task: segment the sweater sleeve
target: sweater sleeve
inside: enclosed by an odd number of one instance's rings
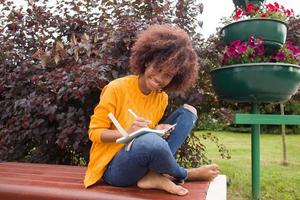
[[[101,139],[101,135],[104,129],[109,129],[111,126],[111,122],[109,118],[108,119],[108,115],[111,111],[115,116],[117,102],[117,98],[115,89],[112,85],[108,84],[108,85],[104,87],[102,91],[100,96],[100,100],[98,104],[94,109],[94,113],[91,118],[89,128],[89,139],[94,142],[102,143]]]
[[[166,109],[168,105],[168,95],[165,93],[163,97],[162,103],[161,106],[161,111],[159,116],[159,120],[157,121],[160,121],[163,117]],[[158,125],[157,123],[155,126]]]

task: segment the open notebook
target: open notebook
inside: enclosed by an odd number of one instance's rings
[[[147,133],[154,133],[160,136],[162,136],[167,132],[172,129],[177,125],[175,124],[171,126],[167,129],[158,130],[154,129],[146,128],[142,128],[130,134],[127,133],[127,132],[121,125],[112,113],[109,113],[108,116],[123,137],[117,139],[116,142],[116,143],[120,143],[127,144],[132,140],[137,137]]]

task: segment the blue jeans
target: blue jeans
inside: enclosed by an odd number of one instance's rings
[[[166,140],[153,133],[145,134],[136,138],[131,147],[130,151],[126,151],[124,147],[118,152],[108,166],[103,176],[103,180],[109,184],[115,186],[127,186],[136,185],[137,181],[139,180],[150,170],[163,174],[167,174],[175,178],[179,181],[185,180],[187,177],[187,170],[179,166],[174,157],[174,155],[190,133],[197,118],[195,114],[188,110],[182,107],[180,107],[173,112],[163,123],[166,124],[177,124],[174,130],[168,139]]]

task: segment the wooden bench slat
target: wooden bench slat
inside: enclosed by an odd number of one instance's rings
[[[44,181],[55,182],[72,183],[76,183],[81,184],[82,182],[82,178],[74,177],[76,178],[71,177],[57,176],[41,175],[24,174],[18,173],[6,173],[0,172],[1,179],[9,179],[16,178],[20,181],[24,181],[28,180],[35,181]]]
[[[133,199],[157,199],[164,200],[162,199],[175,200],[204,200],[206,195],[206,190],[199,190],[199,188],[196,188],[197,192],[193,189],[190,188],[185,185],[189,190],[189,195],[182,197],[174,196],[158,190],[142,190],[136,187],[122,188],[113,187],[105,185],[100,187],[98,186],[88,189],[84,189],[79,184],[74,187],[74,184],[70,189],[69,186],[71,185],[64,185],[58,184],[59,187],[54,187],[53,184],[50,188],[48,182],[46,186],[42,183],[38,185],[30,183],[29,184],[21,185],[17,183],[12,182],[12,184],[2,183],[0,181],[0,196],[7,200],[14,199],[28,199],[32,200],[37,199],[58,199],[56,200],[65,199],[97,199],[102,200],[114,199],[118,200]]]
[[[41,164],[21,163],[14,163],[6,162],[4,163],[0,163],[0,199],[12,200],[20,199],[25,200],[46,199],[57,200],[78,199],[82,200],[86,199],[111,200],[140,200],[144,199],[177,200],[205,200],[207,190],[209,186],[209,182],[189,182],[184,185],[189,191],[188,195],[181,197],[169,194],[163,191],[157,190],[143,190],[137,187],[113,187],[101,181],[87,190],[83,185],[83,179],[86,167]]]
[[[57,172],[41,171],[27,170],[26,169],[22,170],[21,169],[17,170],[13,170],[1,169],[0,167],[0,174],[1,174],[5,176],[5,174],[27,174],[33,176],[39,176],[56,177],[74,178],[82,179],[82,172],[81,174],[77,174],[69,172]]]
[[[20,199],[25,200],[41,200],[39,199],[48,200],[70,200],[68,199],[77,200],[91,200],[95,199],[100,200],[120,200],[119,194],[99,194],[99,192],[93,191],[86,191],[82,192],[81,190],[71,189],[57,188],[59,187],[52,188],[37,186],[33,187],[28,185],[12,185],[9,184],[5,185],[0,185],[0,189],[1,199],[11,200],[10,199],[16,200]],[[139,198],[126,197],[126,199],[131,200],[136,200]]]
[[[56,172],[73,173],[82,175],[82,173],[84,173],[86,168],[85,167],[77,166],[60,165],[50,164],[43,164],[25,163],[6,162],[2,163],[0,163],[0,169],[15,170],[26,170],[39,171],[43,172],[43,171],[47,170],[47,172],[51,172],[52,171]]]
[[[4,177],[6,178],[1,178],[0,183],[0,184],[4,184],[2,185],[9,183],[17,185],[28,185],[35,186],[54,187],[62,187],[71,188],[75,188],[79,189],[82,188],[82,184],[80,183],[62,182],[43,180],[39,180],[25,179],[21,179],[17,177]]]

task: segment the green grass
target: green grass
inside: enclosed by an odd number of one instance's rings
[[[286,136],[289,166],[284,166],[281,164],[282,160],[282,151],[281,136],[279,135],[262,134],[260,138],[261,174],[261,194],[262,200],[300,200],[300,135],[290,135]],[[218,137],[221,143],[223,143],[229,151],[232,159],[227,160],[223,160],[219,155],[217,148],[211,141],[204,140],[203,142],[207,148],[208,158],[219,165],[221,169],[221,173],[227,175],[231,183],[228,189],[228,200],[244,200],[251,199],[251,137],[250,133],[215,132],[207,131],[200,131],[198,134],[209,132]]]

